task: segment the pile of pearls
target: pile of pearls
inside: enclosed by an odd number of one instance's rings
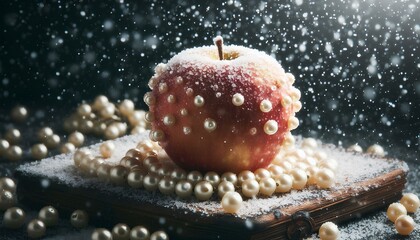
[[[386,212],[387,216],[390,221],[394,222],[394,226],[397,232],[401,235],[405,236],[409,235],[413,231],[415,227],[415,223],[412,217],[406,214],[409,213],[415,213],[418,209],[420,205],[420,200],[415,194],[411,193],[407,193],[402,196],[399,203],[398,202],[390,204]]]
[[[119,103],[113,103],[105,95],[98,95],[92,103],[83,103],[79,105],[75,112],[68,117],[64,122],[64,128],[68,133],[76,131],[85,134],[93,134],[102,138],[109,139],[113,139],[125,135],[130,131],[131,134],[135,134],[143,132],[150,127],[145,120],[146,111],[135,109],[135,105],[134,102],[128,99],[124,99]]]
[[[127,224],[123,223],[119,223],[114,226],[111,231],[105,228],[98,228],[93,231],[91,237],[92,240],[129,240],[127,239],[134,240],[169,240],[168,235],[163,231],[156,231],[151,233],[147,228],[141,225],[136,226],[131,229]]]
[[[106,160],[112,156],[115,147],[111,141],[103,142],[99,148],[100,156],[94,156],[87,150],[82,149],[75,152],[74,157],[74,164],[81,173],[89,177],[96,177],[102,180],[118,185],[128,185],[133,188],[142,188],[148,191],[158,191],[165,195],[176,196],[181,199],[187,199],[193,197],[200,201],[206,201],[217,195],[221,200],[222,208],[229,213],[236,213],[240,208],[244,198],[269,197],[275,194],[287,193],[293,190],[300,190],[310,186],[326,189],[333,187],[335,183],[335,176],[337,168],[337,161],[327,157],[326,153],[319,150],[317,141],[311,138],[303,139],[300,148],[290,147],[281,152],[269,167],[258,169],[254,171],[243,171],[238,174],[227,172],[221,175],[215,172],[208,172],[204,174],[197,171],[187,172],[175,165],[156,143],[148,140],[140,142],[135,148],[128,150],[118,163]],[[225,195],[231,192],[237,193]]]

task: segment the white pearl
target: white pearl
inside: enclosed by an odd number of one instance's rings
[[[243,95],[239,93],[235,93],[232,98],[232,104],[236,106],[240,106],[244,104],[244,100],[245,100]]]
[[[94,230],[91,236],[91,240],[113,240],[112,233],[108,230],[104,228],[98,228]]]
[[[100,95],[96,97],[93,104],[93,109],[98,110],[99,110],[105,107],[109,102],[108,98],[107,97],[103,95]]]
[[[367,153],[381,157],[384,157],[385,156],[385,152],[383,147],[377,144],[375,144],[371,146],[367,149]]]
[[[158,90],[160,91],[158,92],[162,94],[167,92],[168,90],[168,85],[165,83],[160,83],[159,86]]]
[[[203,97],[199,95],[197,95],[196,97],[195,95],[194,101],[194,105],[198,107],[202,107],[204,105],[205,101]]]
[[[293,178],[293,183],[292,188],[295,189],[300,190],[304,188],[307,182],[307,175],[305,171],[301,169],[295,168],[290,171],[290,174]]]
[[[279,176],[285,172],[283,168],[277,165],[276,165],[273,164],[268,167],[268,171],[270,172],[271,177],[275,178]]]
[[[210,132],[214,131],[217,127],[217,123],[215,122],[216,121],[210,118],[206,118],[208,119],[205,119],[204,124],[204,128],[209,132]]]
[[[289,130],[293,130],[297,128],[299,125],[299,120],[295,117],[293,116],[289,118],[288,121],[288,126]]]
[[[74,145],[75,147],[79,147],[82,146],[85,140],[85,138],[83,134],[77,131],[74,132],[69,135],[68,141]]]
[[[70,219],[70,221],[73,227],[78,228],[82,228],[87,227],[89,220],[88,214],[85,211],[81,210],[76,210],[71,214]]]
[[[169,240],[169,238],[167,234],[163,231],[157,231],[153,233],[150,236],[150,240]]]
[[[44,223],[47,227],[56,225],[58,222],[59,216],[58,212],[54,207],[50,206],[45,206],[47,207],[44,207],[40,210],[38,215],[39,219],[40,220],[44,222]]]
[[[276,183],[274,179],[270,177],[265,177],[267,178],[262,178],[259,182],[259,187],[260,185],[259,192],[259,193],[263,195],[270,196],[275,192],[276,188]]]
[[[145,93],[145,94],[143,98],[143,101],[147,104],[145,105],[152,106],[154,105],[156,101],[155,97],[154,97],[152,92],[149,92]]]
[[[241,208],[242,204],[243,201],[241,196],[239,193],[232,191],[231,192],[227,192],[223,197],[221,201],[221,204],[224,211],[228,213],[235,213]]]
[[[293,101],[297,101],[300,100],[301,96],[301,94],[300,90],[296,89],[297,88],[292,88],[290,92],[289,93]]]
[[[236,185],[238,181],[238,179],[236,174],[232,172],[227,172],[223,173],[221,177],[221,181],[226,181],[230,182],[234,185]]]
[[[302,103],[300,101],[296,101],[292,103],[293,111],[294,112],[299,112],[302,108]]]
[[[11,207],[13,208],[8,208],[5,212],[3,218],[3,223],[4,227],[12,229],[17,229],[21,227],[25,222],[26,215],[24,211],[21,209],[17,207]]]
[[[287,174],[281,174],[281,175],[275,178],[275,179],[277,186],[275,192],[282,193],[290,192],[291,189],[293,184],[293,177]]]
[[[83,104],[79,105],[77,109],[77,113],[81,116],[88,116],[92,111],[92,109],[90,105],[88,104]]]
[[[110,158],[112,156],[113,152],[115,149],[115,145],[114,143],[110,141],[106,141],[100,145],[100,150],[99,148],[102,157],[105,158]]]
[[[338,239],[339,235],[339,231],[338,226],[331,222],[326,222],[322,224],[319,230],[319,235],[321,240],[334,240]]]
[[[397,231],[400,235],[407,236],[415,229],[415,225],[416,225],[412,217],[407,215],[402,215],[397,218],[394,225]]]
[[[130,240],[148,240],[150,235],[148,229],[142,226],[135,226],[135,227],[131,229],[130,234]]]
[[[112,230],[112,240],[129,240],[130,238],[130,228],[127,224],[119,223],[114,226]]]
[[[221,198],[228,192],[235,191],[235,187],[233,183],[226,181],[221,181],[217,187],[218,192],[218,196]]]
[[[405,195],[404,193],[400,201],[405,207],[408,213],[415,213],[418,209],[420,205],[420,201],[417,195],[416,195],[412,193],[406,193]],[[0,188],[1,190],[1,185]]]
[[[47,147],[43,144],[36,144],[34,145],[33,145],[30,151],[31,153],[32,158],[39,160],[44,158],[48,155],[48,151]]]
[[[318,145],[317,141],[313,138],[306,138],[304,139],[303,140],[301,146],[304,147],[306,147],[311,149],[315,149],[319,146]]]
[[[194,188],[194,192],[195,196],[198,200],[202,201],[209,200],[213,193],[213,187],[210,182],[206,181],[201,181],[196,184]]]
[[[110,118],[114,115],[115,111],[115,105],[111,103],[109,103],[101,109],[99,113],[103,118]]]
[[[44,223],[40,220],[36,219],[34,219],[28,223],[27,230],[28,236],[31,238],[39,238],[44,236],[46,231],[46,227]]]
[[[249,179],[254,179],[256,178],[254,173],[248,170],[243,170],[245,171],[240,172],[238,176],[238,184],[240,185],[245,181]]]
[[[289,82],[289,84],[293,84],[295,82],[295,78],[293,74],[291,73],[286,73],[286,76]]]
[[[176,184],[175,188],[175,192],[179,198],[184,199],[188,198],[192,195],[193,187],[192,183],[190,181],[186,180],[181,180]]]
[[[154,191],[158,189],[158,184],[159,186],[160,177],[156,174],[152,173],[148,173],[143,179],[143,186],[146,190],[150,191]]]
[[[128,116],[134,111],[135,107],[133,100],[125,99],[119,104],[118,108],[120,112],[122,115],[127,117]]]
[[[350,146],[347,148],[347,151],[352,152],[362,153],[363,152],[363,148],[359,145],[358,144],[354,144]]]
[[[254,171],[256,172],[254,172],[256,180],[259,181],[264,178],[268,178],[271,177],[271,173],[266,169],[264,168],[260,168],[256,170]]]
[[[316,175],[319,170],[319,168],[315,166],[311,166],[309,167],[305,170],[308,176],[307,184],[309,185],[313,185],[317,183]]]
[[[143,180],[146,175],[147,175],[147,171],[146,170],[138,169],[132,169],[129,173],[127,177],[127,182],[130,187],[135,188],[139,188],[143,187]]]
[[[73,143],[68,142],[68,143],[63,144],[60,149],[60,152],[64,154],[70,153],[75,151],[76,149],[76,148]]]
[[[256,197],[259,192],[260,188],[260,187],[258,182],[254,179],[248,179],[244,181],[243,181],[241,186],[242,188],[242,194],[247,197],[250,198]]]
[[[407,211],[403,204],[399,203],[394,203],[390,204],[387,210],[387,213],[386,213],[389,220],[391,220],[392,222],[396,222],[395,221],[399,216],[403,215],[407,215]]]
[[[272,109],[272,104],[269,100],[265,99],[261,101],[260,106],[260,110],[265,113],[270,112]]]
[[[55,148],[59,146],[57,145],[59,145],[61,141],[59,136],[56,134],[52,134],[54,135],[47,136],[44,140],[44,144],[49,148]]]
[[[214,188],[216,188],[220,182],[220,178],[218,174],[216,172],[210,171],[205,174],[203,179],[206,181],[210,182]]]
[[[316,184],[321,188],[331,188],[335,183],[335,175],[333,171],[327,168],[321,168],[316,174],[315,179],[316,177]]]
[[[187,180],[191,181],[194,184],[202,180],[203,178],[203,177],[201,173],[197,171],[192,171],[190,172],[189,172],[187,176]]]
[[[175,117],[172,115],[165,115],[163,119],[163,121],[164,125],[169,126],[176,124],[175,123]]]
[[[291,96],[286,95],[285,94],[281,100],[281,104],[283,107],[287,107],[291,105],[293,101],[292,100],[290,97]]]
[[[283,146],[288,147],[293,146],[295,143],[295,139],[291,133],[290,132],[286,134],[283,141]]]
[[[166,195],[170,195],[174,193],[175,189],[175,183],[171,178],[165,177],[160,180],[158,186],[160,192]]]
[[[274,120],[268,120],[264,125],[264,131],[266,134],[271,135],[275,134],[278,130],[278,123]]]
[[[16,184],[12,179],[7,177],[2,177],[4,178],[0,178],[0,192],[3,191],[10,191],[11,193],[15,193],[16,191]]]

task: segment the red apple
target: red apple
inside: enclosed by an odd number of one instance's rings
[[[273,159],[283,144],[294,140],[289,131],[298,127],[298,121],[294,114],[301,109],[300,96],[300,91],[293,87],[294,78],[292,74],[286,73],[279,63],[275,59],[260,51],[240,46],[222,46],[222,37],[216,37],[215,42],[217,46],[208,46],[184,50],[175,56],[166,64],[159,64],[155,70],[155,75],[151,78],[149,85],[152,91],[145,94],[144,99],[149,106],[150,110],[146,117],[151,123],[152,129],[150,133],[151,139],[158,142],[176,164],[183,168],[190,170],[225,172],[239,172],[243,170],[254,170],[268,165]]]

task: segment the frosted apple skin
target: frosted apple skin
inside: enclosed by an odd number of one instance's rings
[[[264,53],[243,47],[235,46],[225,46],[225,55],[233,55],[237,58],[230,60],[218,60],[216,47],[205,47],[186,50],[173,57],[166,65],[159,65],[150,83],[152,90],[151,95],[154,103],[150,104],[150,112],[153,117],[152,126],[152,132],[160,129],[165,135],[159,142],[173,161],[182,168],[190,170],[225,172],[229,171],[238,172],[245,170],[254,170],[268,165],[278,152],[282,145],[285,135],[289,133],[288,120],[294,113],[293,104],[282,106],[282,100],[293,88],[290,79],[277,61]],[[277,122],[278,128],[274,135],[267,134],[263,127],[269,119]],[[232,103],[232,98],[235,93],[240,93],[244,98],[243,105],[237,106]],[[273,108],[268,112],[260,111],[261,100],[269,100]],[[204,127],[206,119],[212,119],[216,124],[216,128],[210,131]],[[200,95],[204,101],[202,107],[194,101]],[[165,116],[171,116],[174,121],[168,125],[164,120]]]

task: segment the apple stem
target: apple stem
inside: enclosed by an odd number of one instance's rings
[[[220,36],[218,36],[214,38],[214,43],[217,47],[218,49],[219,59],[222,60],[224,59],[223,52],[223,38]]]

